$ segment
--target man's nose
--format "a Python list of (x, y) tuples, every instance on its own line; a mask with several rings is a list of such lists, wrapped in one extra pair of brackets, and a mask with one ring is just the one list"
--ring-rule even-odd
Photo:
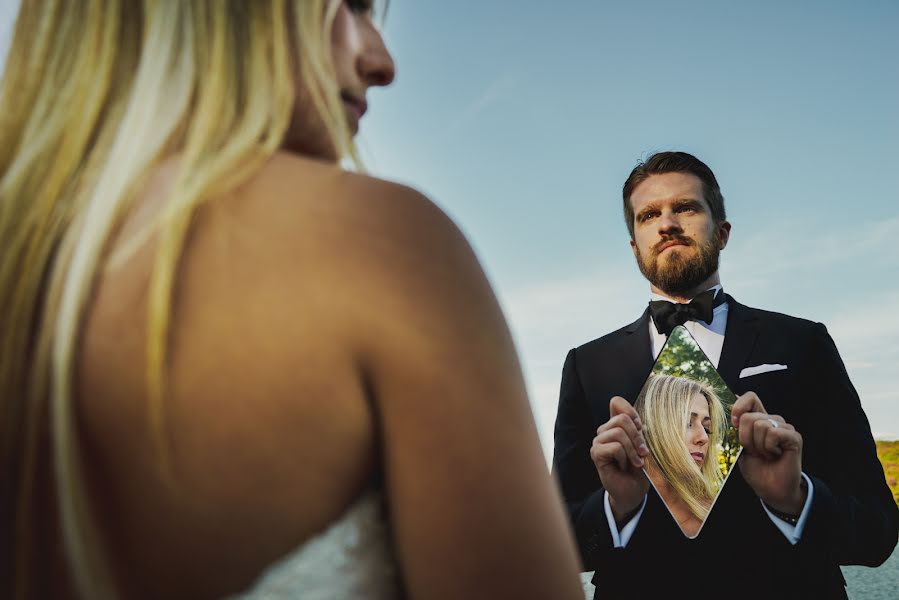
[(670, 233), (683, 231), (678, 219), (674, 212), (667, 211), (663, 211), (658, 221), (659, 233)]

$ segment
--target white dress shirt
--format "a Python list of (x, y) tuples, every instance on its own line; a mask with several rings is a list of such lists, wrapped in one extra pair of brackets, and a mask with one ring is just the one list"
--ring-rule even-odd
[[(720, 361), (728, 315), (728, 304), (725, 302), (714, 308), (712, 323), (695, 320), (688, 321), (683, 325), (696, 341), (707, 357), (717, 368)], [(791, 543), (795, 545), (799, 541), (807, 519), (813, 495), (813, 483), (803, 472), (802, 475), (808, 486), (807, 498), (797, 523), (793, 525), (776, 516), (762, 503), (763, 508), (771, 520)], [(605, 492), (604, 507), (609, 525), (614, 547), (625, 547), (635, 530), (646, 504), (645, 497), (639, 511), (618, 531), (609, 502), (608, 492)], [(657, 359), (668, 337), (658, 331), (654, 322), (650, 317), (649, 331), (652, 354)], [(652, 293), (651, 300), (675, 301), (663, 295)], [(710, 289), (717, 291), (723, 289), (719, 283)]]

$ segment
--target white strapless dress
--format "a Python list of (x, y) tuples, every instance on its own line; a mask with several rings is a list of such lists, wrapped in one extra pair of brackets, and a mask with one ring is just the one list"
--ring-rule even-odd
[(322, 533), (308, 540), (301, 546), (266, 569), (250, 589), (241, 594), (230, 596), (228, 600), (279, 600), (292, 599), (315, 600), (365, 599), (378, 600), (397, 600), (401, 598), (398, 571), (381, 495), (373, 491), (368, 491)]

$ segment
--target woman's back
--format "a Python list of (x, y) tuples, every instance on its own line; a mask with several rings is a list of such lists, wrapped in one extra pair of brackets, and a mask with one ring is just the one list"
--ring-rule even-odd
[[(155, 440), (146, 415), (146, 293), (156, 245), (152, 240), (123, 264), (103, 272), (86, 326), (80, 369), (79, 401), (98, 482), (96, 498), (110, 505), (104, 521), (115, 539), (116, 553), (134, 572), (132, 577), (152, 597), (204, 575), (212, 581), (186, 592), (193, 598), (211, 583), (216, 592), (232, 591), (272, 560), (336, 519), (373, 480), (377, 458), (375, 423), (361, 366), (359, 341), (366, 332), (353, 329), (353, 316), (365, 310), (360, 278), (368, 277), (363, 269), (346, 269), (360, 260), (362, 223), (378, 211), (352, 212), (365, 200), (347, 197), (351, 188), (364, 189), (375, 182), (339, 170), (334, 166), (284, 154), (276, 156), (258, 175), (225, 198), (213, 199), (203, 210), (190, 237), (175, 294), (170, 359), (172, 392), (165, 410), (178, 487), (168, 486), (154, 453)], [(120, 237), (127, 240), (151, 219), (176, 166), (170, 162), (151, 178), (144, 196)]]
[[(396, 526), (401, 558), (413, 563), (429, 550), (435, 562), (460, 558), (452, 537), (462, 531), (501, 533), (496, 508), (505, 504), (521, 475), (522, 461), (493, 455), (500, 445), (483, 434), (504, 438), (511, 452), (534, 432), (511, 345), (497, 306), (467, 244), (439, 210), (411, 190), (288, 154), (278, 154), (246, 184), (202, 208), (188, 240), (175, 289), (169, 365), (171, 390), (164, 423), (174, 467), (174, 485), (169, 485), (157, 459), (146, 412), (145, 348), (146, 288), (154, 251), (152, 240), (123, 262), (104, 271), (88, 317), (79, 369), (79, 401), (96, 499), (103, 510), (102, 527), (111, 538), (115, 564), (131, 597), (214, 597), (245, 588), (265, 567), (335, 521), (386, 470), (385, 488)], [(151, 217), (176, 165), (172, 163), (156, 172), (118, 239), (129, 239)], [(489, 514), (463, 504), (487, 485), (488, 478), (504, 488), (502, 497), (480, 499)], [(535, 443), (520, 449), (532, 461), (543, 462)], [(431, 577), (450, 566), (436, 562)], [(520, 523), (508, 523), (511, 531), (527, 529)], [(508, 464), (508, 475), (496, 470)]]

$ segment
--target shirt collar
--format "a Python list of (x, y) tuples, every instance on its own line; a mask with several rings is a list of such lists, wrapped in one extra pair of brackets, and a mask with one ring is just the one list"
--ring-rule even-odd
[[(651, 301), (662, 300), (677, 303), (676, 301), (666, 296), (653, 292), (651, 292)], [(703, 291), (714, 290), (719, 290), (723, 290), (723, 286), (719, 283)]]

